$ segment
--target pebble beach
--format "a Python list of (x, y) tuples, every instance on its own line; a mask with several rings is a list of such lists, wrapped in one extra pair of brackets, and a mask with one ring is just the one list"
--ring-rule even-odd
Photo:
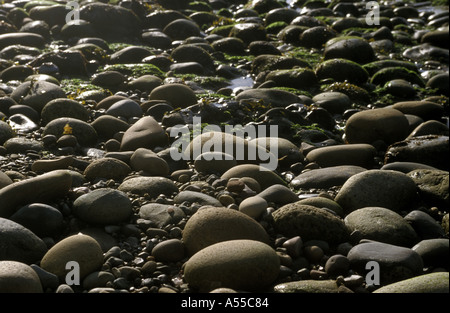
[(308, 0), (109, 0), (94, 1), (8, 0), (0, 3), (0, 293), (119, 293), (186, 294), (399, 293), (449, 293), (449, 1), (392, 1), (375, 2)]

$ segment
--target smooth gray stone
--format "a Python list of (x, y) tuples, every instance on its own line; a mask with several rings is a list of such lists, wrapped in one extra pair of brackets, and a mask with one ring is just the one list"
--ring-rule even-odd
[(368, 262), (373, 261), (377, 262), (379, 266), (379, 276), (381, 285), (389, 284), (416, 276), (423, 273), (423, 261), (420, 255), (411, 249), (394, 245), (378, 242), (364, 242), (353, 247), (349, 252), (347, 256), (351, 264), (351, 268), (361, 273), (366, 273), (369, 271), (365, 268)]
[(448, 268), (450, 259), (449, 239), (445, 238), (437, 238), (433, 239), (429, 239), (423, 240), (416, 244), (412, 249), (412, 250), (416, 252), (421, 256), (425, 266), (439, 267)]
[(295, 177), (290, 183), (290, 186), (297, 189), (300, 188), (308, 189), (309, 188), (317, 188), (321, 189), (328, 188), (335, 186), (341, 186), (352, 176), (359, 173), (366, 171), (366, 169), (362, 167), (350, 165), (343, 165), (341, 166), (336, 166), (324, 168), (315, 169), (304, 172)]

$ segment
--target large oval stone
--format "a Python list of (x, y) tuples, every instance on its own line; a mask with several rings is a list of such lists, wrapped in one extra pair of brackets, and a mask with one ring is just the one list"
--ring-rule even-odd
[(268, 235), (264, 228), (252, 218), (242, 212), (222, 207), (207, 207), (209, 208), (199, 209), (187, 222), (182, 235), (188, 254), (192, 255), (206, 247), (219, 242), (231, 240), (242, 239), (256, 240), (261, 242), (268, 243), (269, 239)]
[(351, 269), (352, 269), (359, 273), (366, 273), (366, 266), (368, 262), (373, 261), (377, 262), (379, 266), (380, 282), (383, 285), (410, 278), (419, 275), (423, 273), (423, 261), (419, 254), (409, 248), (378, 242), (365, 242), (354, 246), (349, 252), (347, 256), (350, 262)]
[(359, 235), (359, 239), (368, 239), (382, 242), (400, 246), (411, 247), (418, 242), (419, 238), (417, 234), (410, 224), (399, 214), (389, 209), (378, 207), (365, 207), (352, 212), (345, 217), (344, 222), (351, 232), (357, 231)]
[(246, 291), (262, 291), (275, 281), (278, 276), (280, 268), (280, 260), (274, 249), (262, 242), (251, 240), (231, 240), (220, 242), (203, 249), (190, 258), (186, 263), (184, 271), (186, 281), (190, 286), (203, 292), (207, 292), (220, 287)]
[(317, 163), (321, 167), (328, 167), (344, 165), (351, 165), (369, 168), (374, 165), (374, 158), (377, 152), (373, 146), (369, 144), (345, 144), (343, 145), (337, 145), (317, 148), (308, 153), (306, 156), (307, 161)]
[(320, 208), (295, 202), (281, 207), (272, 214), (274, 226), (278, 231), (286, 236), (291, 237), (300, 236), (304, 241), (313, 240), (323, 240), (333, 244), (337, 244), (346, 241), (349, 235), (349, 232), (343, 220), (327, 210)]
[(238, 134), (234, 135), (228, 131), (224, 132), (216, 131), (207, 131), (204, 129), (202, 134), (196, 136), (187, 146), (184, 151), (184, 158), (187, 159), (195, 160), (201, 155), (207, 152), (226, 153), (223, 155), (209, 155), (216, 157), (226, 157), (230, 155), (235, 159), (238, 164), (247, 163), (264, 165), (267, 167), (272, 166), (276, 167), (273, 161), (277, 162), (276, 151), (271, 151), (272, 148), (276, 149), (277, 147), (276, 142), (270, 143), (268, 148), (259, 144), (255, 141), (248, 141)]
[(335, 201), (342, 206), (346, 214), (358, 209), (365, 207), (382, 207), (397, 212), (410, 209), (411, 206), (418, 198), (416, 186), (413, 180), (405, 174), (397, 171), (387, 170), (368, 170), (354, 175), (346, 181), (336, 196)]
[(375, 53), (373, 49), (368, 42), (361, 38), (357, 37), (348, 36), (346, 37), (341, 37), (330, 39), (325, 45), (324, 56), (325, 60), (340, 58), (350, 60), (358, 63), (363, 64), (371, 62), (375, 60)]
[(38, 275), (34, 269), (30, 266), (21, 262), (13, 261), (7, 260), (9, 261), (0, 261), (0, 293), (42, 293), (43, 289)]
[(159, 86), (152, 90), (149, 97), (149, 100), (163, 100), (171, 105), (175, 108), (179, 107), (184, 108), (191, 105), (197, 103), (197, 99), (193, 90), (187, 86), (182, 84), (164, 84), (166, 85)]
[(85, 177), (89, 180), (93, 180), (98, 178), (111, 179), (116, 179), (120, 180), (127, 176), (131, 172), (131, 168), (125, 162), (115, 158), (109, 157), (105, 157), (103, 158), (97, 159), (92, 162), (88, 165), (84, 171)]
[(67, 263), (73, 261), (77, 262), (79, 266), (80, 279), (82, 279), (91, 273), (99, 269), (103, 263), (103, 252), (98, 242), (90, 236), (81, 234), (77, 234), (65, 238), (55, 244), (43, 257), (41, 261), (41, 268), (58, 276), (61, 281), (65, 281), (66, 276), (69, 270), (66, 269)]
[(49, 82), (43, 81), (34, 82), (26, 81), (20, 85), (12, 92), (11, 96), (17, 103), (22, 104), (28, 105), (33, 108), (38, 112), (41, 112), (44, 106), (50, 101), (59, 98), (66, 98), (66, 95), (62, 88), (55, 84)]
[(22, 207), (10, 217), (11, 220), (22, 225), (30, 230), (38, 236), (42, 238), (55, 236), (60, 234), (64, 227), (64, 218), (62, 213), (54, 207), (46, 204), (38, 203), (33, 203)]
[(52, 120), (45, 127), (43, 132), (43, 136), (49, 135), (53, 135), (58, 138), (65, 134), (70, 134), (76, 137), (78, 142), (81, 146), (90, 147), (94, 146), (97, 142), (98, 136), (94, 128), (88, 123), (84, 121), (75, 118), (67, 117), (63, 117)]
[(409, 133), (409, 124), (407, 119), (403, 113), (397, 110), (389, 108), (381, 108), (369, 110), (361, 111), (354, 114), (347, 120), (345, 130), (346, 141), (349, 143), (364, 143), (371, 144), (377, 140), (381, 140), (388, 144), (390, 144), (405, 139)]
[(87, 122), (89, 118), (89, 113), (87, 109), (83, 105), (77, 101), (71, 99), (65, 98), (59, 98), (49, 101), (43, 108), (41, 114), (41, 120), (44, 125), (57, 118), (64, 117), (69, 117), (81, 120)]
[(73, 204), (73, 210), (74, 214), (87, 223), (100, 225), (115, 224), (126, 221), (132, 213), (132, 206), (131, 201), (126, 194), (118, 190), (107, 188), (100, 188), (86, 194), (82, 195), (75, 200)]
[(35, 177), (16, 182), (0, 189), (0, 217), (4, 217), (8, 218), (21, 206), (35, 202), (43, 202), (63, 198), (69, 191), (72, 186), (72, 177), (68, 171), (64, 170), (56, 170)]

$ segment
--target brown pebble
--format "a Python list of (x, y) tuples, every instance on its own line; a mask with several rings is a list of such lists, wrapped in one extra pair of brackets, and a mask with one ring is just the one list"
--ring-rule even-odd
[(286, 249), (288, 254), (293, 258), (296, 258), (300, 256), (301, 255), (301, 251), (303, 244), (303, 242), (300, 236), (296, 236), (287, 240), (283, 243), (282, 247)]
[(227, 184), (227, 190), (231, 192), (238, 193), (239, 193), (243, 191), (245, 187), (245, 183), (239, 179), (230, 179)]
[(308, 246), (303, 248), (305, 255), (305, 257), (312, 263), (318, 264), (324, 255), (324, 253), (322, 249), (320, 247), (312, 245), (313, 246)]

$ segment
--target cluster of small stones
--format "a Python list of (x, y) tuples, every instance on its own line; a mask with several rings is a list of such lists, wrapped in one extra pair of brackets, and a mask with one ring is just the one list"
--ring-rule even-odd
[[(387, 1), (380, 4), (378, 21), (366, 2), (246, 0), (211, 0), (85, 1), (76, 9), (59, 0), (16, 1), (0, 4), (0, 292), (57, 293), (187, 293), (231, 292), (304, 293), (448, 293), (449, 247), (449, 145), (448, 138), (449, 54), (448, 4)], [(185, 142), (184, 158), (174, 159), (174, 144), (183, 140), (170, 134), (185, 129), (192, 131), (194, 117), (201, 118), (203, 125), (277, 126), (278, 135), (258, 134), (258, 138), (244, 138), (224, 133), (212, 137), (207, 132)], [(214, 147), (235, 146), (268, 150), (271, 139), (277, 142), (277, 170), (263, 171), (258, 160), (237, 158), (236, 150), (225, 159), (224, 151), (207, 151), (192, 160), (194, 142), (201, 146), (215, 139)]]

